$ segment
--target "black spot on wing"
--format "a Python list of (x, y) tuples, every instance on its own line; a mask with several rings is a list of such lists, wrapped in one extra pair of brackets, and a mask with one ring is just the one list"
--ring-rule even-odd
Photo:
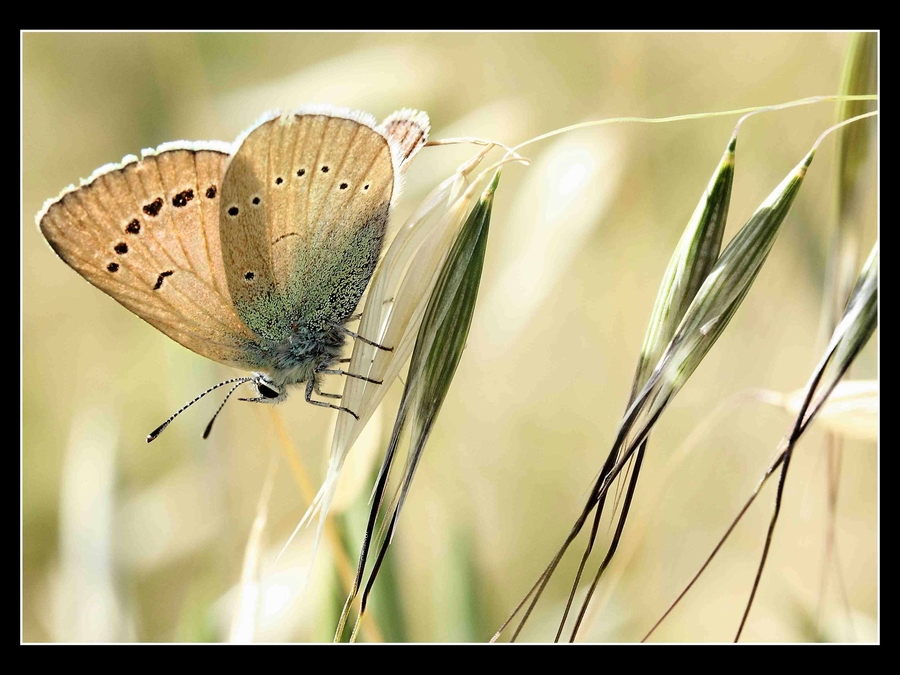
[(194, 194), (192, 189), (188, 189), (179, 193), (173, 197), (172, 201), (173, 205), (178, 208), (186, 206), (188, 202), (194, 198)]
[(156, 217), (159, 213), (163, 206), (163, 202), (162, 198), (157, 198), (152, 202), (143, 206), (142, 209), (144, 213), (152, 217)]
[(153, 286), (153, 290), (158, 290), (162, 287), (163, 281), (165, 278), (172, 275), (174, 271), (166, 271), (159, 274), (158, 278), (154, 287)]

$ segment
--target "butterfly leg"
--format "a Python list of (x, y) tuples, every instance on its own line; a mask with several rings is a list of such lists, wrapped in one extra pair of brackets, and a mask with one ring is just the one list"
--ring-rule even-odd
[(365, 338), (354, 332), (339, 324), (333, 324), (335, 328), (355, 339), (385, 351), (392, 352), (394, 347), (387, 347)]
[(364, 380), (364, 381), (381, 385), (383, 381), (371, 379), (361, 375), (350, 373), (346, 371), (338, 369), (317, 369), (316, 373), (328, 374), (343, 375), (354, 378)]
[(359, 416), (351, 410), (345, 407), (333, 405), (334, 404), (312, 400), (311, 396), (317, 383), (313, 377), (307, 383), (305, 394), (305, 399), (307, 402), (318, 406), (331, 408), (346, 412), (352, 415), (355, 419), (359, 420)]
[(341, 395), (328, 393), (321, 391), (317, 381), (314, 387), (314, 392), (319, 395), (325, 397), (337, 399), (341, 399), (342, 397)]

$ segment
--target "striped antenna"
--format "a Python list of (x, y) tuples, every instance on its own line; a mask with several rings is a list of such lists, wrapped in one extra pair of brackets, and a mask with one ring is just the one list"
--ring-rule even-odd
[(203, 440), (207, 439), (210, 434), (213, 424), (215, 420), (223, 408), (227, 401), (237, 388), (248, 381), (243, 379), (233, 386), (224, 399), (217, 410), (212, 417), (207, 426), (203, 434)]
[[(211, 387), (186, 404), (172, 415), (162, 424), (153, 431), (147, 437), (147, 444), (156, 439), (169, 424), (179, 415), (192, 405), (208, 394), (220, 387), (228, 384), (237, 383), (231, 392), (241, 384), (252, 381), (253, 377), (243, 377), (239, 378), (233, 378), (219, 383)], [(210, 430), (212, 424), (212, 420), (207, 428), (204, 438), (206, 438)], [(226, 402), (228, 397), (226, 395)]]

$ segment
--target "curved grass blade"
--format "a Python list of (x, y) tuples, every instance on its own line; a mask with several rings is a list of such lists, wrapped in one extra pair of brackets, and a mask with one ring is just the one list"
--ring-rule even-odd
[[(794, 446), (822, 408), (856, 357), (873, 333), (877, 324), (877, 267), (878, 245), (876, 244), (863, 269), (848, 303), (843, 317), (836, 328), (824, 355), (811, 376), (804, 402), (791, 430), (779, 444), (777, 457), (770, 465), (746, 502), (696, 574), (643, 638), (645, 642), (686, 594), (703, 573), (755, 499), (767, 481), (779, 467), (783, 467), (779, 493), (783, 491), (784, 464), (788, 461)], [(743, 627), (759, 581), (771, 541), (771, 536), (780, 506), (780, 495), (776, 500), (776, 509), (771, 522), (762, 558), (752, 592), (741, 625)]]
[(396, 234), (369, 287), (358, 332), (392, 347), (392, 351), (379, 350), (359, 340), (354, 341), (349, 371), (383, 383), (378, 385), (355, 378), (347, 378), (342, 396), (345, 405), (357, 412), (359, 420), (347, 415), (338, 415), (325, 481), (282, 549), (282, 554), (299, 531), (317, 515), (319, 519), (312, 554), (315, 558), (345, 458), (410, 355), (429, 294), (435, 283), (438, 270), (463, 222), (471, 197), (467, 177), (493, 146), (488, 146), (462, 165), (427, 196)]
[(469, 215), (443, 265), (426, 308), (413, 351), (406, 383), (386, 454), (377, 480), (357, 573), (357, 582), (345, 605), (334, 639), (340, 639), (346, 619), (364, 575), (372, 536), (384, 498), (389, 474), (403, 429), (409, 420), (411, 431), (407, 458), (397, 495), (382, 518), (387, 524), (370, 573), (362, 593), (356, 625), (350, 639), (354, 639), (370, 593), (396, 529), (398, 519), (424, 448), (445, 398), (465, 347), (481, 279), (494, 194), (499, 181), (499, 170)]
[[(874, 332), (877, 322), (877, 273), (878, 247), (876, 243), (857, 281), (842, 318), (819, 365), (813, 374), (804, 403), (798, 415), (784, 455), (773, 514), (769, 526), (763, 551), (751, 592), (734, 642), (737, 642), (746, 623), (760, 580), (771, 544), (775, 526), (780, 512), (786, 477), (796, 442), (854, 360)], [(826, 371), (833, 358), (834, 366), (830, 371)], [(812, 404), (815, 410), (808, 414)], [(818, 387), (823, 384), (821, 393)]]
[[(624, 415), (611, 451), (619, 458), (607, 473), (602, 472), (595, 482), (589, 499), (566, 540), (526, 597), (534, 596), (512, 639), (517, 636), (566, 550), (579, 533), (592, 509), (605, 497), (613, 481), (646, 438), (653, 425), (717, 340), (745, 298), (763, 265), (798, 192), (816, 150), (811, 150), (766, 199), (726, 247), (690, 304), (658, 363)], [(499, 634), (524, 605), (524, 600), (494, 637)]]
[[(675, 332), (690, 304), (719, 256), (729, 208), (734, 174), (736, 140), (736, 130), (728, 143), (725, 151), (691, 217), (673, 253), (662, 280), (644, 339), (628, 403), (632, 403), (635, 396), (646, 383), (649, 376)], [(646, 440), (641, 446), (629, 477), (625, 498), (616, 528), (606, 554), (588, 591), (572, 631), (570, 642), (574, 640), (586, 610), (600, 577), (617, 550), (637, 482), (646, 446)], [(594, 545), (605, 501), (605, 495), (597, 504), (591, 533), (572, 586), (559, 626), (555, 641), (559, 641), (584, 569)], [(612, 468), (618, 458), (618, 449), (614, 448), (609, 454), (601, 472), (601, 477)]]
[[(837, 131), (833, 217), (834, 224), (830, 239), (826, 265), (825, 290), (822, 308), (820, 335), (824, 338), (834, 329), (843, 309), (841, 304), (847, 296), (860, 263), (866, 195), (872, 182), (863, 178), (871, 173), (867, 166), (877, 129), (873, 124), (845, 126)], [(828, 467), (827, 482), (829, 515), (825, 532), (816, 614), (816, 623), (821, 619), (830, 571), (836, 555), (837, 509), (844, 446), (841, 435), (827, 434), (825, 441)], [(839, 93), (846, 95), (877, 93), (878, 77), (878, 54), (877, 33), (857, 33), (852, 36), (846, 52)], [(838, 123), (869, 110), (868, 102), (843, 100), (838, 103), (836, 116)], [(845, 584), (839, 565), (834, 568), (840, 589), (844, 590)], [(845, 602), (845, 610), (849, 613), (849, 605)]]
[[(861, 250), (861, 206), (863, 171), (869, 155), (875, 130), (870, 124), (853, 124), (836, 131), (836, 182), (834, 212), (835, 224), (826, 271), (826, 302), (823, 320), (826, 334), (834, 329), (843, 308), (840, 303), (846, 298), (860, 264)], [(877, 87), (877, 33), (857, 33), (852, 36), (841, 79), (840, 93), (847, 95), (876, 93)], [(837, 106), (837, 123), (868, 111), (870, 105), (868, 101), (840, 101)]]

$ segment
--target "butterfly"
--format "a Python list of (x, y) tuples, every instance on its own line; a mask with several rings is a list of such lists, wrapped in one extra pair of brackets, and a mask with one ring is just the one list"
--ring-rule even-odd
[(308, 106), (287, 114), (267, 113), (232, 144), (217, 142), (172, 142), (99, 168), (87, 179), (47, 201), (35, 220), (54, 252), (86, 280), (174, 340), (198, 354), (253, 374), (220, 382), (190, 401), (147, 437), (150, 443), (173, 419), (205, 395), (222, 386), (233, 385), (203, 434), (206, 439), (218, 414), (236, 388), (251, 382), (257, 396), (240, 400), (277, 404), (287, 397), (289, 386), (305, 384), (305, 401), (358, 416), (350, 409), (311, 397), (341, 398), (318, 388), (321, 375), (342, 375), (379, 383), (336, 367), (348, 336), (388, 351), (392, 350), (346, 328), (381, 256), (390, 213), (399, 191), (403, 172), (427, 141), (430, 125), (426, 112), (407, 109), (394, 112), (380, 124), (367, 113), (328, 106)]

